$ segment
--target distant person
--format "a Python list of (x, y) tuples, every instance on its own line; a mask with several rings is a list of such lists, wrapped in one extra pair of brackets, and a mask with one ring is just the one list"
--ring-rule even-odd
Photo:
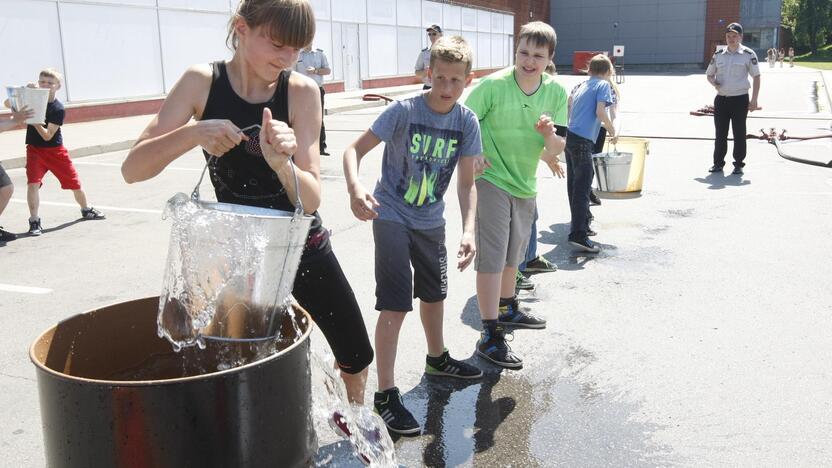
[[(419, 433), (420, 425), (402, 402), (400, 391), (395, 385), (395, 367), (400, 329), (407, 314), (413, 310), (413, 297), (420, 298), (419, 313), (426, 341), (425, 374), (460, 379), (476, 379), (484, 374), (479, 368), (451, 357), (443, 339), (444, 300), (447, 294), (448, 254), (445, 245), (444, 197), (456, 169), (456, 191), (462, 216), (462, 234), (456, 254), (458, 270), (462, 271), (470, 264), (476, 253), (474, 239), (476, 200), (474, 184), (475, 159), (481, 157), (482, 145), (476, 113), (456, 102), (472, 79), (472, 50), (461, 36), (452, 36), (435, 42), (431, 50), (429, 74), (433, 88), (417, 96), (392, 103), (376, 120), (344, 153), (343, 162), (353, 214), (361, 221), (371, 220), (375, 250), (376, 308), (379, 312), (375, 333), (375, 344), (379, 391), (375, 392), (374, 407), (390, 431), (399, 434)], [(358, 179), (359, 163), (374, 147), (385, 142), (381, 176), (371, 194)]]
[(780, 66), (782, 69), (785, 56), (785, 52), (783, 48), (780, 48), (778, 52), (777, 58)]
[[(313, 79), (316, 83), (319, 89), (321, 100), (322, 116), (325, 116), (325, 90), (323, 86), (323, 76), (331, 74), (331, 70), (327, 58), (322, 49), (313, 49), (310, 44), (300, 52), (295, 70)], [(329, 156), (327, 149), (324, 118), (322, 117), (319, 141), (319, 151), (320, 155)]]
[[(742, 26), (738, 23), (730, 23), (726, 29), (725, 35), (727, 47), (714, 55), (706, 71), (707, 80), (718, 91), (714, 103), (715, 145), (713, 156), (713, 164), (709, 172), (722, 172), (727, 151), (727, 140), (729, 123), (733, 131), (733, 141), (734, 175), (742, 175), (746, 153), (746, 121), (748, 112), (757, 110), (760, 85), (760, 74), (757, 57), (753, 50), (742, 45)], [(749, 84), (748, 75), (753, 78), (753, 86)], [(748, 89), (752, 87), (752, 94), (749, 100)]]
[[(0, 132), (6, 131), (14, 128), (22, 124), (28, 119), (34, 116), (34, 111), (25, 106), (18, 111), (13, 110), (9, 118), (0, 119)], [(0, 216), (8, 204), (13, 194), (14, 190), (13, 183), (0, 162)], [(0, 242), (7, 242), (17, 239), (16, 235), (5, 230), (0, 225)]]
[(789, 64), (790, 62), (790, 67), (794, 67), (794, 60), (795, 52), (793, 47), (789, 47), (788, 52)]
[(776, 50), (773, 48), (769, 48), (767, 52), (767, 60), (769, 67), (770, 68), (774, 68), (776, 63)]
[[(49, 93), (44, 124), (27, 125), (26, 144), (27, 201), (30, 213), (28, 234), (39, 237), (43, 232), (42, 223), (39, 214), (39, 193), (43, 178), (47, 172), (52, 172), (59, 181), (63, 189), (72, 191), (75, 199), (80, 207), (82, 218), (88, 220), (105, 218), (104, 214), (88, 204), (85, 193), (82, 189), (77, 172), (63, 143), (61, 131), (65, 116), (64, 105), (55, 97), (56, 93), (61, 87), (62, 75), (54, 69), (46, 69), (40, 72), (37, 85), (32, 84), (28, 86), (48, 89)], [(11, 104), (6, 99), (6, 105)]]
[(426, 31), (431, 45), (420, 52), (415, 65), (415, 73), (418, 78), (422, 80), (423, 84), (423, 89), (426, 90), (431, 88), (431, 83), (430, 78), (427, 72), (430, 66), (430, 50), (432, 46), (438, 39), (442, 37), (443, 32), (439, 25), (434, 24), (427, 28)]
[(586, 252), (597, 253), (601, 249), (589, 239), (591, 233), (590, 224), (589, 197), (594, 172), (592, 158), (592, 154), (602, 125), (606, 128), (613, 144), (616, 140), (616, 134), (608, 113), (608, 108), (613, 105), (611, 77), (613, 72), (613, 66), (609, 58), (603, 54), (598, 54), (590, 60), (588, 73), (590, 78), (581, 84), (571, 97), (572, 104), (565, 149), (567, 164), (567, 188), (571, 215), (570, 232), (568, 239), (570, 245)]

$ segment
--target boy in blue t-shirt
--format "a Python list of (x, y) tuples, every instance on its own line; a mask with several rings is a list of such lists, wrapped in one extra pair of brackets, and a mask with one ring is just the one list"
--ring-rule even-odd
[(592, 154), (602, 123), (608, 130), (612, 142), (616, 141), (615, 131), (606, 109), (613, 104), (610, 80), (613, 68), (607, 55), (599, 54), (592, 58), (589, 65), (590, 78), (575, 91), (569, 123), (565, 150), (567, 167), (567, 186), (571, 215), (571, 229), (568, 240), (571, 245), (585, 251), (595, 253), (599, 252), (600, 248), (590, 241), (588, 237), (590, 216), (589, 206), (590, 200), (589, 196), (593, 175)]
[[(443, 340), (443, 302), (447, 293), (447, 252), (445, 246), (444, 194), (448, 187), (455, 168), (459, 168), (457, 190), (462, 215), (463, 233), (457, 256), (460, 272), (470, 264), (475, 254), (474, 234), (476, 199), (474, 184), (475, 160), (482, 152), (480, 129), (476, 115), (457, 101), (471, 80), (472, 51), (462, 37), (453, 36), (438, 40), (431, 49), (429, 76), (434, 86), (424, 94), (391, 104), (363, 134), (345, 150), (343, 163), (353, 213), (360, 220), (372, 220), (375, 247), (376, 309), (380, 311), (375, 332), (375, 344), (379, 391), (375, 393), (374, 407), (391, 432), (405, 435), (419, 433), (420, 425), (402, 403), (400, 393), (393, 380), (398, 338), (406, 312), (412, 311), (412, 297), (420, 298), (420, 314), (427, 341), (426, 374), (469, 379), (482, 377), (482, 370), (450, 357)], [(360, 159), (381, 142), (385, 143), (381, 175), (371, 195), (357, 178)]]

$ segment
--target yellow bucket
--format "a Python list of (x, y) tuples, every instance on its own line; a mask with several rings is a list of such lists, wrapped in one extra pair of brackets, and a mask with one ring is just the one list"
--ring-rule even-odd
[(641, 138), (621, 137), (615, 145), (610, 146), (609, 141), (605, 144), (603, 153), (594, 155), (593, 159), (599, 190), (603, 192), (641, 192), (643, 183), (645, 162), (649, 149), (649, 141)]

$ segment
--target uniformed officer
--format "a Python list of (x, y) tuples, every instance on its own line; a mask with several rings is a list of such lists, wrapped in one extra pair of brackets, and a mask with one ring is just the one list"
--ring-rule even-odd
[[(421, 50), (418, 56), (415, 67), (415, 73), (418, 78), (422, 80), (423, 84), (423, 89), (431, 89), (431, 83), (427, 73), (430, 63), (430, 46)], [(438, 25), (434, 24), (426, 29), (431, 46), (442, 36), (442, 28)]]
[[(733, 131), (734, 143), (733, 147), (734, 169), (732, 174), (742, 175), (746, 153), (746, 120), (748, 112), (758, 109), (757, 99), (760, 87), (760, 75), (757, 56), (753, 50), (741, 44), (743, 29), (739, 23), (732, 23), (727, 26), (725, 35), (727, 47), (715, 53), (706, 71), (707, 79), (716, 89), (718, 93), (714, 101), (715, 145), (713, 156), (713, 165), (708, 172), (722, 172), (727, 151), (727, 139), (729, 122)], [(749, 74), (753, 80), (753, 88), (749, 83), (748, 78)], [(752, 87), (752, 95), (749, 101), (748, 89)]]
[(295, 70), (312, 78), (317, 84), (320, 91), (322, 111), (322, 115), (319, 150), (321, 155), (329, 156), (327, 150), (325, 129), (323, 116), (325, 112), (324, 109), (324, 101), (325, 91), (323, 85), (323, 76), (329, 75), (331, 71), (327, 58), (323, 51), (319, 49), (312, 50), (311, 45), (300, 51), (295, 68)]

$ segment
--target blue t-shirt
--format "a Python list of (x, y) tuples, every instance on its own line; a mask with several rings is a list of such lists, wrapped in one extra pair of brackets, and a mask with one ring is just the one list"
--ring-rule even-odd
[(605, 80), (596, 77), (592, 77), (577, 88), (573, 95), (572, 108), (568, 127), (569, 131), (582, 137), (594, 141), (597, 139), (601, 125), (601, 122), (596, 115), (596, 107), (598, 102), (605, 102), (605, 108), (613, 104), (611, 85)]
[(415, 97), (391, 103), (370, 127), (370, 131), (385, 143), (381, 176), (376, 185), (374, 195), (381, 206), (377, 209), (379, 219), (400, 223), (410, 228), (424, 230), (445, 225), (443, 197), (448, 187), (459, 157), (475, 156), (482, 153), (482, 148), (479, 124), (476, 116), (469, 108), (457, 103), (448, 114), (440, 114), (430, 110), (423, 94)]

